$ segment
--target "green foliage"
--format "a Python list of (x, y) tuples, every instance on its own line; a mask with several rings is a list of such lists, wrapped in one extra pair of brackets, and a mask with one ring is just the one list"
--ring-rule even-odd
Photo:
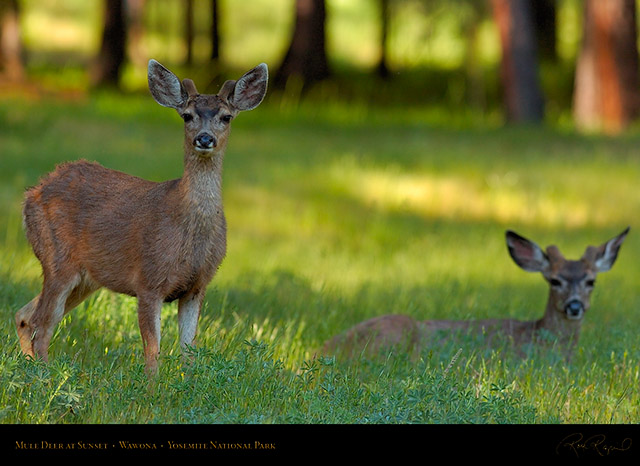
[(209, 348), (194, 349), (187, 364), (183, 364), (179, 358), (165, 358), (159, 380), (149, 386), (141, 366), (136, 364), (129, 367), (115, 363), (84, 369), (64, 355), (47, 365), (36, 361), (26, 362), (15, 354), (3, 357), (0, 363), (1, 400), (4, 407), (0, 422), (43, 423), (129, 423), (142, 422), (165, 423), (523, 423), (539, 421), (535, 410), (517, 390), (493, 384), (486, 394), (477, 395), (462, 383), (424, 361), (414, 367), (403, 355), (381, 366), (365, 362), (364, 368), (338, 367), (334, 358), (323, 357), (303, 362), (296, 372), (287, 369), (282, 361), (275, 359), (269, 345), (252, 340), (244, 342), (244, 347), (230, 357)]
[[(53, 339), (49, 365), (21, 358), (13, 324), (13, 314), (40, 291), (40, 269), (21, 232), (20, 204), (23, 190), (61, 161), (85, 158), (146, 178), (162, 181), (181, 174), (181, 130), (179, 117), (145, 98), (104, 93), (79, 101), (13, 99), (0, 101), (0, 141), (3, 169), (0, 173), (0, 318), (0, 423), (632, 423), (638, 420), (638, 278), (634, 260), (640, 247), (632, 222), (639, 207), (637, 149), (640, 138), (634, 131), (618, 138), (581, 136), (564, 129), (502, 127), (469, 114), (456, 119), (430, 109), (370, 106), (362, 101), (271, 99), (258, 109), (236, 119), (225, 162), (224, 189), (229, 228), (229, 253), (208, 291), (197, 343), (188, 362), (183, 361), (178, 347), (175, 303), (163, 309), (162, 363), (158, 380), (149, 387), (144, 374), (134, 299), (100, 291), (64, 318)], [(419, 319), (507, 317), (534, 319), (540, 317), (546, 298), (546, 286), (539, 277), (522, 272), (510, 261), (504, 243), (504, 229), (512, 228), (542, 244), (556, 243), (570, 257), (580, 256), (587, 244), (600, 244), (630, 224), (633, 228), (613, 269), (599, 278), (576, 355), (569, 363), (554, 351), (534, 351), (523, 361), (505, 351), (480, 348), (473, 340), (428, 350), (414, 358), (395, 352), (380, 360), (345, 360), (315, 355), (323, 341), (365, 318), (386, 313), (406, 313)]]

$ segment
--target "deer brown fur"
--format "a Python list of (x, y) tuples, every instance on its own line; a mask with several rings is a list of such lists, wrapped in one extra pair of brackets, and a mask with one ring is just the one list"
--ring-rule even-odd
[(507, 339), (517, 347), (551, 341), (561, 346), (568, 358), (578, 340), (583, 318), (590, 306), (590, 296), (594, 286), (597, 273), (609, 270), (616, 260), (620, 247), (628, 232), (628, 227), (623, 233), (598, 247), (589, 246), (580, 260), (574, 261), (565, 259), (556, 246), (549, 246), (545, 253), (534, 243), (508, 230), (506, 234), (508, 251), (517, 265), (529, 272), (540, 272), (549, 284), (549, 296), (545, 312), (541, 319), (532, 321), (522, 321), (514, 319), (496, 319), (457, 321), (453, 320), (435, 320), (419, 321), (410, 316), (393, 314), (374, 317), (358, 324), (324, 343), (322, 354), (340, 354), (348, 356), (377, 355), (392, 348), (413, 353), (429, 347), (436, 347), (445, 340), (453, 338), (458, 334), (463, 333), (483, 336), (487, 345)]
[(148, 181), (86, 161), (64, 163), (26, 192), (23, 213), (26, 236), (42, 266), (43, 284), (41, 293), (16, 313), (16, 323), (22, 351), (29, 356), (48, 360), (48, 348), (55, 328), (64, 315), (101, 287), (137, 297), (139, 325), (144, 347), (146, 370), (151, 373), (156, 373), (160, 341), (160, 313), (163, 302), (178, 300), (178, 316), (181, 346), (185, 348), (193, 343), (205, 290), (226, 254), (226, 225), (222, 199), (222, 165), (232, 119), (241, 111), (253, 109), (261, 103), (266, 92), (268, 76), (267, 66), (262, 64), (248, 72), (237, 81), (227, 81), (217, 95), (200, 95), (192, 80), (180, 81), (174, 74), (156, 61), (150, 60), (148, 70), (149, 88), (154, 99), (161, 105), (176, 109), (184, 120), (184, 172), (181, 178), (163, 182)]

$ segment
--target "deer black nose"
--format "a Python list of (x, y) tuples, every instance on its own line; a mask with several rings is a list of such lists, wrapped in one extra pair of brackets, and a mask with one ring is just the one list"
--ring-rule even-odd
[(583, 303), (575, 299), (568, 302), (565, 306), (565, 312), (568, 318), (572, 319), (576, 319), (581, 317), (584, 312), (584, 308)]
[(194, 144), (197, 148), (202, 149), (210, 149), (216, 146), (217, 143), (215, 138), (211, 135), (207, 133), (201, 133), (194, 139)]

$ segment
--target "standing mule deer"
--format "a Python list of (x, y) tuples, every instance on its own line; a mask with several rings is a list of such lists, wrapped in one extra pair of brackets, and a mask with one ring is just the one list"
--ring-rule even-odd
[(62, 164), (26, 193), (23, 214), (26, 235), (43, 268), (43, 285), (41, 293), (16, 313), (16, 323), (22, 351), (29, 356), (48, 360), (48, 348), (55, 328), (65, 314), (101, 287), (136, 297), (138, 301), (138, 320), (143, 343), (146, 369), (149, 374), (156, 374), (159, 354), (161, 309), (163, 302), (179, 300), (178, 315), (181, 348), (185, 348), (193, 342), (206, 288), (226, 254), (226, 225), (221, 194), (223, 158), (230, 130), (230, 122), (239, 112), (253, 109), (260, 104), (267, 92), (268, 68), (264, 63), (243, 75), (238, 81), (226, 81), (217, 95), (200, 95), (191, 79), (181, 80), (155, 60), (150, 60), (148, 67), (149, 90), (158, 104), (176, 109), (184, 121), (184, 172), (182, 178), (158, 183), (144, 180), (85, 161)]
[(507, 338), (519, 347), (527, 344), (544, 342), (550, 334), (564, 348), (568, 358), (577, 341), (583, 317), (590, 306), (590, 296), (594, 286), (597, 273), (608, 271), (613, 266), (622, 243), (628, 232), (628, 227), (623, 233), (598, 247), (589, 246), (580, 260), (566, 260), (556, 246), (549, 246), (545, 252), (533, 242), (511, 231), (505, 233), (509, 253), (517, 265), (528, 272), (540, 272), (549, 284), (549, 296), (544, 317), (535, 321), (521, 321), (513, 319), (495, 319), (462, 321), (442, 320), (420, 321), (406, 315), (384, 315), (367, 320), (326, 342), (322, 351), (325, 355), (333, 353), (357, 356), (363, 353), (373, 355), (393, 346), (411, 352), (429, 346), (433, 346), (450, 336), (450, 332), (468, 332), (486, 336), (488, 345), (495, 338)]

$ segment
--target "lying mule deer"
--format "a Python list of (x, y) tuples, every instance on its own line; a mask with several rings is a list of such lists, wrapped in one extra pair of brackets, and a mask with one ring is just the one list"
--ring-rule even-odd
[(160, 319), (162, 303), (177, 300), (180, 342), (183, 349), (193, 343), (205, 290), (226, 253), (226, 226), (221, 193), (222, 164), (232, 119), (241, 111), (252, 110), (260, 104), (267, 92), (268, 66), (262, 64), (243, 75), (238, 81), (226, 81), (217, 95), (200, 95), (191, 79), (181, 80), (155, 60), (149, 60), (148, 79), (151, 94), (160, 105), (176, 109), (184, 121), (184, 172), (182, 178), (158, 183), (145, 180), (84, 161), (62, 164), (26, 193), (23, 212), (26, 235), (43, 268), (43, 286), (40, 294), (16, 313), (16, 322), (21, 349), (27, 355), (48, 360), (48, 348), (55, 328), (65, 314), (102, 286), (137, 298), (139, 326), (143, 342), (146, 368), (150, 374), (157, 372), (160, 338)]
[(579, 261), (566, 260), (556, 246), (549, 246), (545, 253), (534, 243), (510, 231), (505, 234), (509, 253), (517, 265), (529, 272), (540, 272), (549, 284), (549, 296), (544, 317), (535, 321), (522, 321), (511, 319), (500, 319), (457, 321), (444, 320), (418, 321), (406, 315), (385, 315), (369, 319), (326, 342), (323, 348), (323, 354), (339, 353), (354, 357), (362, 353), (375, 354), (390, 347), (399, 347), (410, 352), (429, 346), (435, 346), (445, 338), (453, 336), (449, 332), (468, 332), (485, 335), (489, 345), (493, 338), (508, 338), (517, 346), (548, 340), (549, 334), (564, 347), (568, 357), (578, 339), (582, 320), (590, 305), (590, 296), (595, 283), (596, 274), (610, 269), (616, 260), (619, 249), (628, 232), (628, 228), (618, 236), (598, 247), (589, 246)]

